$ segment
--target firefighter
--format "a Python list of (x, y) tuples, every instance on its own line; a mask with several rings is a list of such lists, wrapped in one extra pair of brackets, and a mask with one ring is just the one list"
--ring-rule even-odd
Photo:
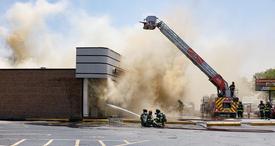
[(229, 87), (231, 95), (232, 98), (234, 95), (235, 87), (235, 83), (233, 81), (232, 83)]
[(178, 108), (177, 106), (178, 111), (180, 114), (180, 116), (183, 116), (184, 105), (182, 101), (180, 100), (178, 100)]
[(270, 120), (271, 116), (271, 112), (272, 106), (270, 103), (271, 102), (267, 102), (265, 105), (264, 109), (265, 115), (265, 119), (266, 119)]
[(166, 117), (164, 113), (161, 113), (159, 109), (156, 109), (156, 113), (154, 114), (156, 114), (156, 118), (154, 120), (154, 126), (157, 127), (164, 127), (165, 126), (165, 122), (167, 122), (167, 121)]
[(262, 100), (261, 100), (259, 105), (258, 105), (260, 117), (262, 119), (264, 119), (264, 112), (265, 106)]
[(149, 111), (147, 118), (146, 125), (146, 127), (152, 127), (154, 122), (153, 117), (152, 111)]
[(243, 112), (244, 110), (242, 102), (239, 102), (237, 110), (238, 118), (243, 118)]
[(143, 112), (140, 117), (141, 122), (141, 126), (146, 126), (147, 118), (148, 116), (147, 109), (143, 109)]

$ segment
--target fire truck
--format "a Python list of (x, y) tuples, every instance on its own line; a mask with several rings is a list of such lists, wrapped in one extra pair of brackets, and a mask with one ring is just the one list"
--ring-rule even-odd
[(231, 96), (230, 88), (229, 88), (228, 84), (223, 78), (220, 74), (219, 74), (208, 64), (189, 46), (171, 29), (162, 21), (155, 16), (148, 16), (140, 23), (143, 23), (143, 29), (148, 30), (153, 30), (156, 28), (158, 28), (162, 34), (168, 38), (185, 56), (191, 60), (193, 64), (197, 66), (209, 79), (210, 82), (214, 84), (215, 87), (216, 85), (217, 91), (217, 96), (213, 102), (214, 106), (212, 110), (213, 114), (211, 114), (215, 117), (226, 117), (235, 118), (236, 116), (237, 109), (238, 103), (238, 98), (235, 96)]

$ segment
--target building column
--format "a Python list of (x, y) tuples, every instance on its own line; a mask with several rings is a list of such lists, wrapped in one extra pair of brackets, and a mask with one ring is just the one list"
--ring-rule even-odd
[(89, 105), (88, 98), (88, 79), (86, 78), (84, 78), (83, 85), (83, 117), (88, 117), (89, 115), (89, 110), (88, 112), (89, 108), (89, 106), (88, 103)]

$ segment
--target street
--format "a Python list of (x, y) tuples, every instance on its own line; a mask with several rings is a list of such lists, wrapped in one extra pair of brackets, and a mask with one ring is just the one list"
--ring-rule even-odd
[[(75, 127), (66, 124), (62, 125), (49, 124), (48, 122), (20, 122), (0, 121), (0, 145), (3, 146), (125, 146), (129, 145), (136, 146), (174, 146), (178, 145), (183, 146), (199, 146), (207, 144), (213, 146), (248, 146), (275, 145), (275, 134), (272, 132), (233, 132), (214, 130), (206, 130), (196, 125), (190, 125), (180, 126), (185, 129), (166, 129), (146, 128), (142, 128), (137, 124), (119, 126), (101, 125), (83, 126)], [(259, 126), (261, 129), (275, 130), (275, 126)], [(253, 128), (257, 130), (258, 126)], [(244, 127), (245, 130), (250, 127)], [(167, 126), (171, 128), (171, 125)]]

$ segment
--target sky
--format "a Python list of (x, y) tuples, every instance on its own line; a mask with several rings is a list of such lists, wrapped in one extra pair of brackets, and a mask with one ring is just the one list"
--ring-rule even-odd
[[(168, 14), (177, 17), (178, 13), (189, 12), (192, 16), (192, 20), (197, 24), (194, 27), (200, 35), (197, 35), (198, 39), (206, 42), (210, 40), (215, 40), (219, 41), (219, 38), (225, 38), (237, 45), (243, 45), (246, 47), (243, 43), (248, 41), (253, 42), (259, 47), (255, 47), (247, 52), (244, 57), (249, 59), (242, 65), (249, 66), (256, 66), (248, 72), (246, 67), (243, 69), (242, 74), (249, 75), (256, 71), (261, 71), (275, 66), (273, 56), (272, 52), (275, 48), (271, 48), (275, 39), (275, 20), (275, 0), (203, 0), (150, 0), (76, 0), (62, 0), (67, 2), (71, 11), (84, 11), (88, 14), (96, 17), (107, 16), (110, 20), (110, 24), (115, 28), (121, 28), (130, 27), (134, 25), (138, 25), (138, 21), (142, 20), (147, 15), (156, 15), (160, 18)], [(28, 2), (35, 3), (37, 0), (0, 0), (0, 25), (8, 27), (9, 25), (5, 18), (7, 12), (15, 3), (22, 2)], [(46, 19), (49, 26), (54, 31), (62, 33), (66, 33), (67, 31), (66, 25), (68, 25), (66, 21), (62, 21), (62, 15)], [(203, 45), (198, 45), (194, 40), (191, 46), (200, 47), (198, 51), (205, 49)], [(53, 4), (61, 0), (49, 0), (47, 1)], [(237, 53), (241, 50), (235, 50), (232, 47), (232, 51)], [(176, 19), (186, 19), (180, 17)], [(257, 58), (258, 54), (262, 57)], [(257, 43), (258, 40), (261, 44)]]
[[(149, 2), (146, 0), (103, 0), (67, 0), (73, 5), (75, 9), (82, 9), (93, 15), (107, 15), (111, 17), (115, 25), (127, 25), (136, 23), (143, 16), (150, 14), (164, 14), (165, 10), (172, 9), (176, 7), (180, 9), (186, 9), (191, 10), (198, 20), (199, 19), (203, 21), (210, 21), (206, 18), (218, 18), (223, 17), (223, 21), (227, 22), (222, 24), (226, 27), (232, 26), (232, 24), (238, 25), (239, 28), (241, 24), (245, 25), (249, 24), (253, 27), (261, 26), (263, 23), (272, 21), (271, 18), (273, 18), (275, 10), (275, 0), (265, 0), (261, 1), (257, 0), (229, 0), (178, 0), (165, 0), (161, 1), (157, 0), (152, 0)], [(3, 13), (16, 2), (35, 2), (35, 0), (0, 0), (0, 12)], [(48, 2), (56, 2), (60, 0), (48, 0)]]
[[(119, 86), (110, 91), (110, 97), (118, 97), (127, 101), (134, 98), (133, 104), (142, 97), (146, 100), (149, 96), (157, 97), (149, 99), (153, 102), (160, 97), (168, 96), (173, 98), (163, 98), (168, 100), (182, 97), (182, 99), (191, 100), (199, 105), (202, 96), (217, 92), (215, 87), (210, 86), (207, 77), (195, 66), (166, 38), (158, 31), (144, 31), (140, 22), (148, 15), (155, 15), (162, 20), (188, 44), (218, 73), (222, 75), (228, 83), (235, 81), (239, 88), (240, 96), (250, 96), (251, 90), (250, 85), (254, 74), (270, 68), (275, 68), (275, 47), (274, 43), (275, 37), (275, 0), (161, 0), (45, 0), (0, 0), (0, 68), (38, 68), (42, 66), (49, 68), (75, 68), (75, 48), (79, 46), (103, 46), (115, 50), (123, 56), (122, 60), (123, 67), (129, 72)], [(163, 96), (155, 95), (160, 88), (165, 88)], [(243, 77), (250, 82), (242, 81)], [(144, 89), (149, 89), (145, 93)]]

